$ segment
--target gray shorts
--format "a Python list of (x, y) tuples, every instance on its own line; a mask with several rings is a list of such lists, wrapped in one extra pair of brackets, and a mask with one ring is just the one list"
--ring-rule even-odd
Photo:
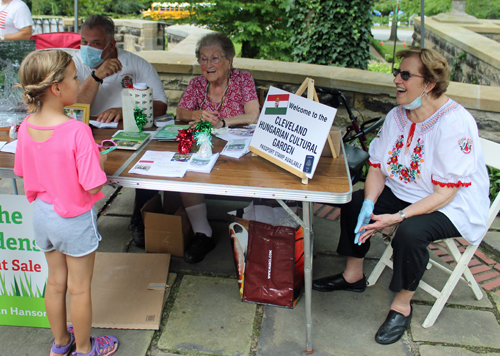
[(66, 218), (62, 217), (55, 212), (53, 206), (38, 198), (34, 201), (33, 218), (33, 227), (36, 244), (38, 248), (44, 252), (55, 250), (70, 256), (77, 257), (88, 255), (98, 248), (101, 237), (97, 229), (96, 213), (94, 208), (78, 216), (70, 218)]

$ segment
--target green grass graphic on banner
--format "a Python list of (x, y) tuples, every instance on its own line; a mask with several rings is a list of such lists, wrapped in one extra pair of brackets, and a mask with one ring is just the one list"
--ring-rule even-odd
[(0, 296), (0, 325), (20, 326), (39, 327), (49, 328), (50, 326), (46, 314), (44, 302), (43, 298), (12, 296)]
[(36, 293), (33, 292), (32, 287), (31, 278), (28, 279), (28, 276), (24, 272), (24, 281), (20, 277), (19, 281), (15, 276), (14, 281), (11, 287), (11, 292), (9, 293), (5, 283), (4, 275), (0, 272), (0, 284), (1, 288), (0, 292), (0, 296), (12, 296), (25, 297), (44, 298), (46, 284), (45, 282), (44, 287), (42, 293), (37, 286)]

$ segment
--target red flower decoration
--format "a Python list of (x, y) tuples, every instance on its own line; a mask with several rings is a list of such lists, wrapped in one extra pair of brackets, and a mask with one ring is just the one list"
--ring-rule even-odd
[(401, 175), (404, 177), (408, 177), (408, 169), (407, 171), (406, 167), (405, 167), (401, 169)]
[(418, 170), (418, 162), (414, 161), (412, 161), (410, 165), (412, 169), (416, 170), (417, 168)]
[(191, 129), (181, 129), (178, 133), (177, 138), (176, 136), (176, 141), (179, 141), (178, 148), (178, 152), (183, 154), (190, 153), (195, 140)]
[(392, 156), (390, 159), (391, 163), (392, 163), (396, 164), (398, 161), (398, 156)]
[(403, 147), (403, 143), (402, 141), (398, 141), (395, 146), (397, 149), (401, 149)]

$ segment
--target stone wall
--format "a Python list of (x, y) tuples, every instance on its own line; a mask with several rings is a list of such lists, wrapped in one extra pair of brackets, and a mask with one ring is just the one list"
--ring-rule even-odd
[[(314, 79), (316, 87), (334, 88), (342, 91), (347, 98), (349, 105), (357, 110), (367, 119), (386, 115), (396, 104), (396, 93), (392, 74), (372, 72), (354, 69), (319, 65), (239, 58), (235, 58), (234, 67), (251, 73), (255, 80), (258, 92), (264, 95), (266, 90), (270, 85), (281, 88), (290, 92), (295, 92), (307, 76)], [(458, 83), (450, 83), (447, 94), (468, 109), (475, 117), (481, 132), (481, 136), (495, 141), (500, 142), (500, 97), (496, 87)], [(170, 52), (149, 51), (137, 53), (155, 66), (163, 83), (166, 94), (169, 101), (169, 112), (174, 113), (181, 97), (190, 80), (196, 76), (201, 75), (201, 70), (194, 55)], [(345, 110), (340, 109), (335, 120), (336, 125), (345, 126), (348, 119)], [(319, 94), (320, 101), (328, 101), (329, 96)]]
[[(166, 24), (163, 22), (140, 20), (130, 19), (113, 19), (115, 26), (115, 39), (117, 42), (117, 47), (131, 52), (135, 52), (157, 50), (164, 51), (166, 46), (165, 37), (165, 30)], [(73, 32), (74, 28), (74, 18), (64, 18), (60, 27), (54, 24), (59, 24), (61, 19), (44, 19), (43, 26), (37, 26), (40, 30), (39, 33), (46, 32), (55, 32), (51, 29), (56, 28), (60, 31), (65, 32)], [(84, 20), (79, 20), (79, 27), (80, 29)], [(49, 28), (48, 24), (52, 24)], [(44, 28), (49, 30), (44, 31)]]
[[(495, 40), (500, 38), (500, 26), (490, 22), (483, 23), (479, 25), (473, 25), (463, 26), (456, 24), (435, 21), (431, 18), (426, 18), (425, 23), (425, 47), (436, 49), (446, 57), (452, 69), (452, 80), (457, 82), (477, 84), (491, 86), (500, 86), (500, 43)], [(420, 43), (421, 35), (420, 19), (416, 19), (413, 38), (415, 43)]]

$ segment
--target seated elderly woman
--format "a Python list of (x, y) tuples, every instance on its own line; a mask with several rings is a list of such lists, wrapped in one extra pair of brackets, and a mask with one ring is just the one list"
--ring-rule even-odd
[(342, 207), (341, 232), (337, 252), (347, 257), (346, 269), (342, 273), (313, 281), (313, 289), (325, 292), (340, 290), (363, 292), (366, 287), (366, 279), (363, 273), (363, 260), (370, 247), (370, 238), (374, 233), (392, 225), (400, 224), (392, 241), (394, 270), (389, 289), (396, 293), (387, 317), (374, 337), (379, 344), (390, 344), (399, 340), (409, 326), (412, 315), (411, 300), (425, 271), (429, 258), (427, 247), (433, 241), (445, 238), (463, 236), (470, 244), (477, 244), (485, 231), (489, 204), (489, 182), (475, 120), (462, 106), (444, 95), (449, 82), (449, 69), (446, 59), (434, 50), (416, 47), (398, 52), (397, 57), (403, 59), (399, 68), (393, 70), (398, 106), (387, 115), (384, 125), (370, 145), (370, 167), (364, 189), (354, 193), (351, 202)]
[[(215, 32), (206, 35), (198, 41), (195, 54), (202, 70), (202, 75), (191, 80), (179, 103), (176, 114), (176, 119), (194, 124), (202, 119), (211, 122), (214, 128), (218, 128), (236, 125), (256, 123), (259, 115), (259, 105), (253, 78), (248, 72), (232, 68), (235, 50), (232, 42), (225, 34)], [(184, 258), (186, 262), (195, 263), (201, 261), (215, 246), (212, 236), (212, 230), (208, 222), (205, 200), (203, 195), (182, 193), (183, 202), (196, 235), (186, 251)]]

